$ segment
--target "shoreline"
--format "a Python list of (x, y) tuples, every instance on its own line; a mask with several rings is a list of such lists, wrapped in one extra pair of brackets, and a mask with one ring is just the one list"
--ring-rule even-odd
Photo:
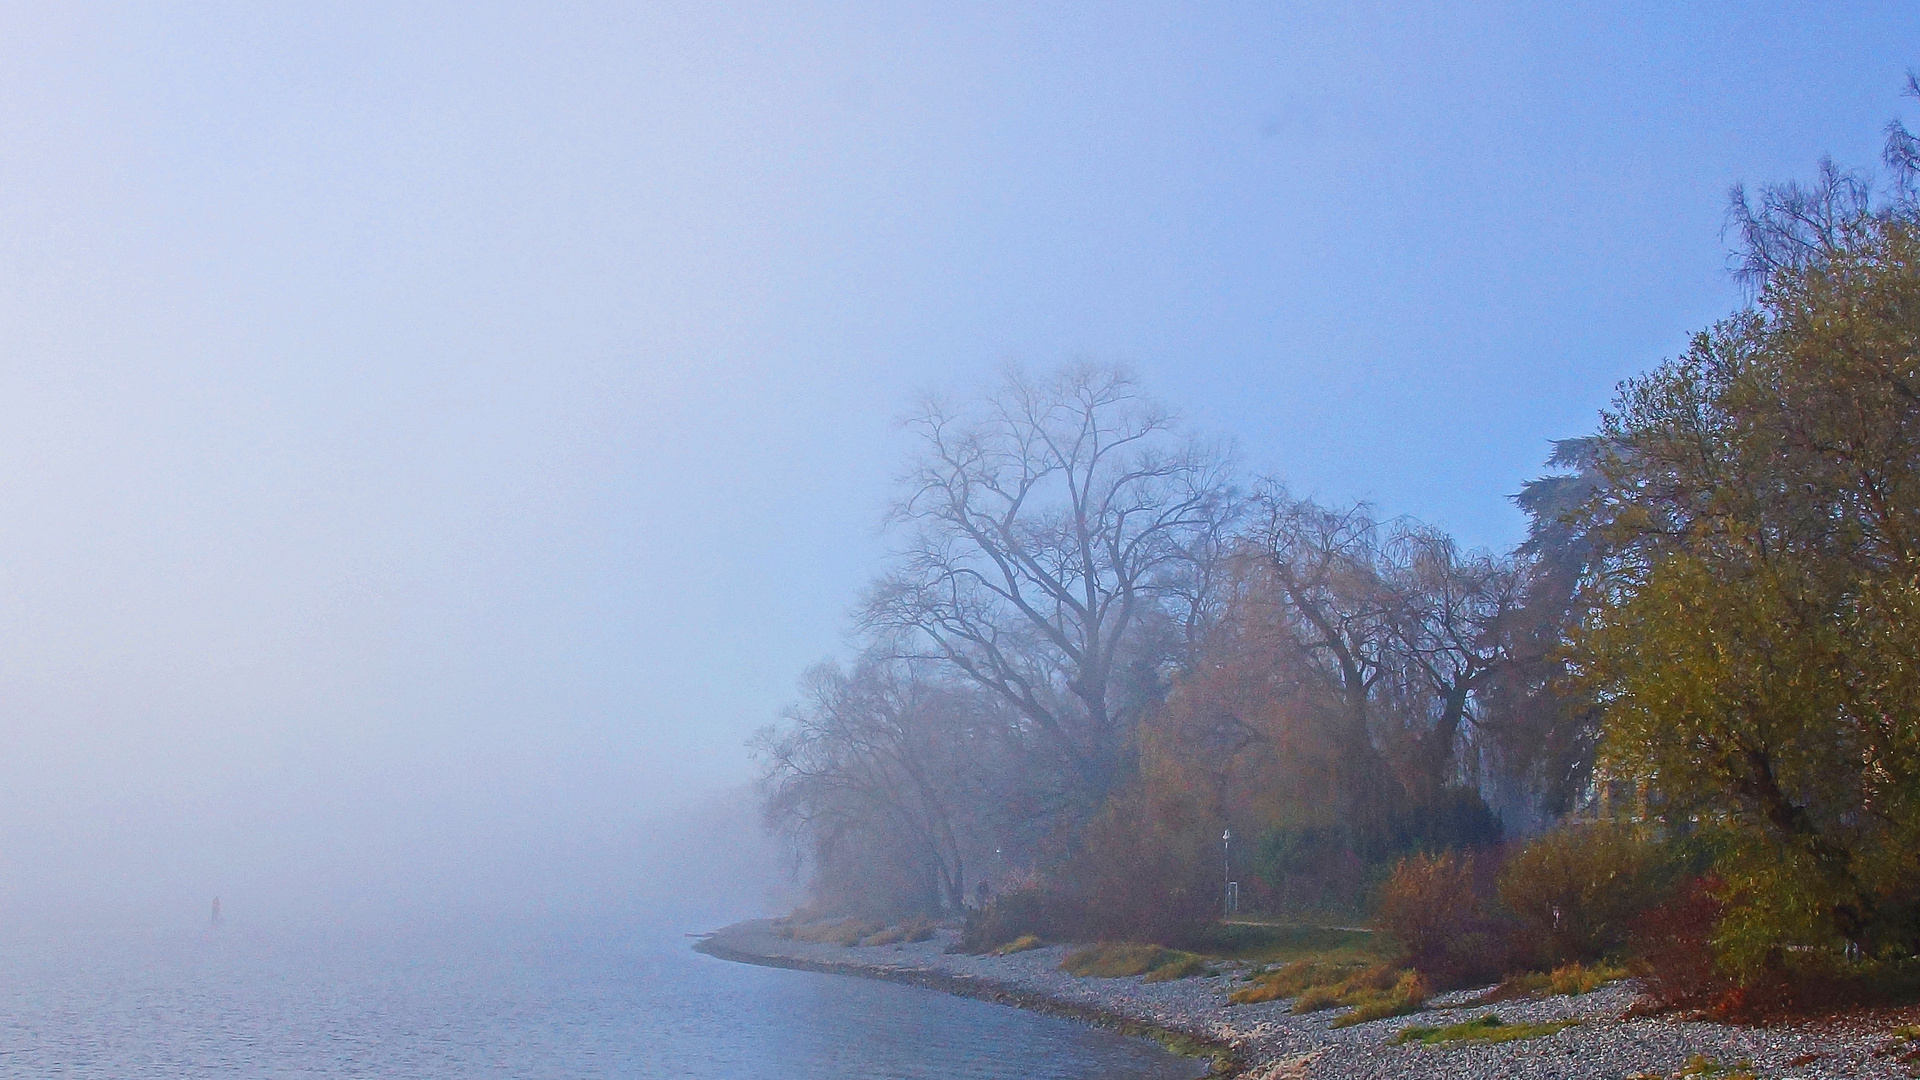
[[(1225, 995), (1249, 965), (1221, 961), (1220, 973), (1148, 985), (1141, 977), (1081, 978), (1058, 971), (1067, 946), (1051, 945), (1002, 957), (947, 953), (958, 933), (947, 927), (926, 942), (844, 947), (783, 938), (770, 918), (732, 924), (703, 936), (692, 948), (720, 960), (895, 982), (1047, 1014), (1157, 1041), (1177, 1054), (1211, 1060), (1208, 1077), (1247, 1080), (1420, 1080), (1431, 1077), (1613, 1080), (1674, 1077), (1696, 1053), (1730, 1068), (1745, 1060), (1763, 1080), (1907, 1080), (1913, 1065), (1899, 1060), (1920, 1042), (1895, 1039), (1894, 1027), (1915, 1022), (1910, 1011), (1879, 1011), (1765, 1029), (1627, 1013), (1636, 993), (1630, 981), (1585, 994), (1472, 1005), (1477, 990), (1442, 994), (1420, 1013), (1332, 1029), (1333, 1010), (1293, 1015), (1287, 1001), (1229, 1006)], [(1574, 1022), (1559, 1033), (1501, 1043), (1465, 1043), (1442, 1046), (1392, 1045), (1392, 1039), (1404, 1026), (1454, 1024), (1497, 1013), (1506, 1023)]]
[(706, 935), (692, 946), (694, 951), (723, 960), (760, 966), (872, 979), (927, 989), (1071, 1020), (1125, 1035), (1152, 1039), (1180, 1056), (1210, 1059), (1212, 1065), (1207, 1078), (1232, 1078), (1242, 1076), (1245, 1066), (1232, 1044), (1210, 1036), (1156, 1024), (1118, 1012), (1049, 996), (986, 977), (945, 972), (923, 967), (898, 967), (879, 964), (782, 955), (736, 947), (728, 941), (738, 941), (742, 935), (728, 933), (748, 927), (770, 927), (771, 919), (734, 924)]

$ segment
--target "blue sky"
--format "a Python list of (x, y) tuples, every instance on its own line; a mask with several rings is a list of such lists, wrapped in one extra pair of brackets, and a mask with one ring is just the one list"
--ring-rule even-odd
[(611, 851), (657, 806), (748, 774), (741, 741), (785, 701), (801, 668), (844, 647), (845, 611), (885, 548), (876, 526), (904, 447), (893, 421), (923, 388), (968, 389), (1008, 362), (1121, 361), (1203, 430), (1233, 437), (1246, 466), (1333, 501), (1361, 498), (1441, 523), (1472, 544), (1508, 546), (1523, 524), (1504, 497), (1539, 469), (1549, 439), (1586, 432), (1617, 381), (1656, 362), (1739, 303), (1720, 230), (1729, 185), (1808, 176), (1820, 154), (1870, 168), (1920, 53), (1920, 14), (1905, 4), (627, 5), (177, 5), (13, 5), (0, 14), (0, 598), (0, 857), (32, 888), (191, 895), (382, 875), (431, 851), (443, 872), (584, 835)]

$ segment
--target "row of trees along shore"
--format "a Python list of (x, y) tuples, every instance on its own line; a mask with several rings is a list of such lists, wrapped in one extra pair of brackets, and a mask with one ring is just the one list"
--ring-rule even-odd
[(1624, 383), (1592, 434), (1555, 443), (1548, 474), (1513, 496), (1531, 522), (1527, 540), (1509, 553), (1464, 550), (1441, 530), (1364, 505), (1325, 505), (1238, 471), (1227, 452), (1185, 430), (1121, 369), (1076, 365), (1039, 378), (1013, 372), (976, 400), (927, 399), (907, 423), (918, 445), (890, 513), (895, 554), (857, 606), (860, 657), (808, 672), (800, 701), (756, 739), (768, 822), (797, 841), (821, 912), (969, 912), (969, 939), (985, 948), (1015, 934), (1178, 943), (1218, 931), (1225, 871), (1239, 881), (1241, 911), (1311, 921), (1381, 920), (1431, 978), (1459, 983), (1529, 967), (1636, 954), (1649, 984), (1672, 999), (1742, 1002), (1912, 984), (1920, 946), (1920, 163), (1915, 137), (1891, 124), (1883, 184), (1823, 163), (1817, 181), (1734, 192), (1729, 217), (1750, 305), (1694, 337), (1684, 354)]

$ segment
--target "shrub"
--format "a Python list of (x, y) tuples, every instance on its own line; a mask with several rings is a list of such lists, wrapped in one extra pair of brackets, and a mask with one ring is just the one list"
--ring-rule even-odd
[(1576, 961), (1590, 961), (1618, 953), (1625, 946), (1639, 916), (1670, 897), (1671, 875), (1659, 850), (1628, 827), (1610, 822), (1560, 828), (1539, 837), (1509, 859), (1498, 878), (1499, 897), (1516, 922), (1515, 951), (1528, 962), (1544, 968)]
[(1311, 986), (1300, 992), (1295, 998), (1290, 1010), (1296, 1014), (1304, 1014), (1334, 1007), (1341, 1003), (1341, 995), (1334, 986)]
[(1576, 962), (1556, 967), (1548, 976), (1548, 987), (1553, 994), (1572, 996), (1587, 994), (1610, 982), (1617, 980), (1626, 974), (1624, 969), (1606, 964), (1586, 965)]
[(1443, 985), (1457, 985), (1480, 978), (1496, 979), (1506, 962), (1500, 938), (1492, 929), (1489, 911), (1475, 889), (1473, 858), (1450, 852), (1437, 856), (1419, 854), (1403, 859), (1394, 868), (1381, 893), (1378, 917), (1383, 929), (1403, 947), (1412, 966)]
[(1732, 985), (1716, 964), (1712, 941), (1725, 908), (1718, 895), (1721, 884), (1714, 878), (1698, 878), (1686, 884), (1674, 898), (1642, 915), (1630, 940), (1634, 957), (1630, 970), (1640, 978), (1647, 1002), (1658, 1009), (1702, 1002), (1724, 994)]
[(982, 954), (1029, 935), (1045, 940), (1070, 940), (1081, 932), (1085, 922), (1083, 910), (1073, 900), (1058, 893), (1040, 888), (1023, 888), (1000, 893), (981, 908), (969, 912), (956, 951)]
[(1248, 869), (1269, 890), (1280, 909), (1346, 918), (1363, 910), (1367, 893), (1377, 884), (1397, 855), (1484, 847), (1499, 843), (1503, 825), (1476, 790), (1466, 787), (1446, 787), (1421, 804), (1399, 810), (1365, 826), (1350, 824), (1280, 824), (1256, 837)]
[(1449, 850), (1487, 847), (1500, 843), (1504, 825), (1475, 788), (1464, 786), (1447, 786), (1435, 797), (1403, 814), (1394, 824), (1394, 839), (1399, 847), (1433, 853)]
[(1320, 913), (1337, 912), (1348, 918), (1358, 914), (1364, 905), (1369, 866), (1354, 850), (1345, 830), (1329, 827), (1307, 826), (1278, 826), (1260, 834), (1254, 842), (1249, 868), (1254, 878), (1270, 890), (1279, 910)]

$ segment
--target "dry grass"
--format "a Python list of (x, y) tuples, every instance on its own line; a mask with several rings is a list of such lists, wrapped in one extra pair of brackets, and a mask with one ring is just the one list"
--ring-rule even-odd
[(1169, 950), (1167, 959), (1146, 974), (1144, 982), (1161, 982), (1172, 981), (1205, 974), (1207, 970), (1207, 960), (1196, 954), (1173, 950)]
[(1549, 973), (1527, 972), (1510, 974), (1499, 984), (1474, 1000), (1474, 1004), (1489, 1004), (1501, 1001), (1557, 995), (1577, 995), (1589, 993), (1628, 974), (1624, 967), (1603, 963), (1588, 966), (1575, 962), (1560, 966)]
[(990, 951), (990, 955), (997, 956), (1005, 956), (1042, 947), (1044, 943), (1040, 938), (1032, 934), (1025, 934)]
[(1627, 974), (1624, 968), (1603, 963), (1588, 966), (1575, 962), (1555, 968), (1549, 975), (1549, 987), (1555, 995), (1579, 995), (1590, 993), (1604, 985), (1622, 978)]
[(929, 940), (935, 935), (935, 927), (932, 922), (923, 918), (886, 928), (865, 937), (858, 943), (863, 946), (875, 946), (902, 943), (911, 943)]
[(1291, 1009), (1295, 1014), (1303, 1014), (1335, 1007), (1341, 1005), (1341, 994), (1332, 986), (1311, 986), (1300, 992), (1294, 999)]
[(1337, 1027), (1418, 1011), (1432, 995), (1431, 987), (1419, 973), (1382, 964), (1363, 967), (1315, 960), (1300, 960), (1276, 971), (1256, 976), (1254, 984), (1231, 993), (1228, 1000), (1239, 1005), (1292, 998), (1291, 1012), (1301, 1014), (1344, 1006), (1352, 1011), (1334, 1020)]
[(1278, 969), (1255, 975), (1252, 985), (1229, 994), (1229, 1000), (1236, 1004), (1250, 1004), (1298, 997), (1314, 988), (1331, 988), (1340, 984), (1353, 975), (1369, 969), (1371, 965), (1357, 961), (1331, 960), (1316, 957), (1294, 961)]
[(1194, 954), (1159, 946), (1125, 943), (1102, 943), (1078, 950), (1068, 955), (1061, 964), (1061, 970), (1079, 977), (1111, 978), (1146, 975), (1150, 981), (1166, 981), (1200, 973), (1205, 969), (1205, 959)]
[(1335, 1019), (1330, 1026), (1338, 1028), (1419, 1011), (1432, 996), (1432, 988), (1423, 975), (1416, 971), (1408, 970), (1402, 973), (1391, 989), (1380, 991), (1359, 990), (1342, 999), (1342, 1003), (1352, 1006), (1351, 1011)]

